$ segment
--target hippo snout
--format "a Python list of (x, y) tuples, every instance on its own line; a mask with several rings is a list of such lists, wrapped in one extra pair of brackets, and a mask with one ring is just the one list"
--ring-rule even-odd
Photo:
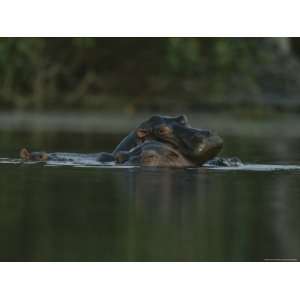
[(197, 163), (203, 163), (215, 157), (221, 150), (223, 146), (223, 141), (221, 137), (217, 135), (213, 134), (207, 134), (207, 136), (206, 137), (202, 137), (202, 140), (199, 140), (199, 144), (194, 149), (192, 156), (193, 157), (197, 160)]
[(184, 151), (185, 155), (197, 164), (201, 164), (215, 157), (221, 150), (223, 146), (223, 141), (221, 137), (213, 131), (206, 129), (195, 129), (189, 128), (191, 129), (185, 129), (181, 139), (184, 141), (184, 148), (186, 148)]

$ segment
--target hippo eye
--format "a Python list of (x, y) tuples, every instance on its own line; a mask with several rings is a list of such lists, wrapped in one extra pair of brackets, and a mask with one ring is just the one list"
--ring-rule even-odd
[(164, 135), (169, 133), (170, 131), (168, 127), (164, 126), (163, 126), (159, 128), (158, 132), (160, 135)]
[(148, 134), (149, 136), (149, 134), (148, 130), (141, 128), (139, 128), (136, 133), (136, 134), (139, 139), (144, 139)]

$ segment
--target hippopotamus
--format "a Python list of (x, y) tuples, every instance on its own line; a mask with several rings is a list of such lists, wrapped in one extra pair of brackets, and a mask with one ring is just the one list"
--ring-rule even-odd
[[(146, 166), (174, 166), (178, 167), (195, 166), (200, 166), (204, 163), (216, 157), (222, 148), (223, 142), (221, 138), (215, 133), (207, 129), (200, 129), (192, 128), (184, 115), (173, 117), (155, 115), (143, 122), (127, 136), (122, 140), (112, 153), (105, 153), (105, 152), (93, 154), (78, 155), (104, 163), (109, 162), (114, 162), (118, 164), (138, 164)], [(41, 161), (50, 160), (65, 161), (72, 160), (72, 156), (64, 153), (29, 152), (27, 149), (21, 149), (20, 157), (26, 160), (36, 160)]]

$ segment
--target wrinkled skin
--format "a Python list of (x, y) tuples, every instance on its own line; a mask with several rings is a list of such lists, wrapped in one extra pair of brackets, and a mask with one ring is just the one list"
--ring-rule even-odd
[[(79, 156), (97, 160), (101, 162), (114, 162), (128, 164), (138, 164), (146, 165), (165, 166), (199, 166), (216, 156), (222, 148), (223, 142), (219, 136), (208, 130), (191, 128), (185, 116), (171, 117), (155, 115), (141, 124), (126, 137), (121, 142), (112, 153), (85, 154)], [(65, 153), (55, 153), (49, 154), (45, 152), (30, 152), (26, 149), (21, 149), (20, 157), (26, 160), (38, 160), (43, 161), (47, 160), (72, 161), (72, 156)], [(119, 158), (128, 156), (126, 160)]]
[(120, 151), (116, 156), (116, 162), (120, 164), (127, 165), (137, 165), (151, 167), (189, 167), (194, 165), (193, 163), (170, 145), (153, 140), (151, 141), (147, 141), (137, 146), (129, 151)]

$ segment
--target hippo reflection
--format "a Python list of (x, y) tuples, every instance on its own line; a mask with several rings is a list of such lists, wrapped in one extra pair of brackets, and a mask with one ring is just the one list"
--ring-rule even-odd
[[(80, 155), (96, 161), (105, 163), (110, 162), (127, 165), (131, 164), (136, 165), (164, 167), (176, 167), (199, 166), (208, 161), (216, 157), (222, 148), (223, 142), (219, 136), (209, 130), (192, 128), (188, 122), (186, 116), (182, 116), (172, 117), (155, 115), (150, 118), (141, 124), (127, 136), (125, 137), (112, 153), (103, 153)], [(52, 160), (65, 161), (72, 160), (72, 156), (65, 153), (30, 152), (26, 149), (21, 149), (20, 157), (26, 160), (36, 160), (41, 161)]]

